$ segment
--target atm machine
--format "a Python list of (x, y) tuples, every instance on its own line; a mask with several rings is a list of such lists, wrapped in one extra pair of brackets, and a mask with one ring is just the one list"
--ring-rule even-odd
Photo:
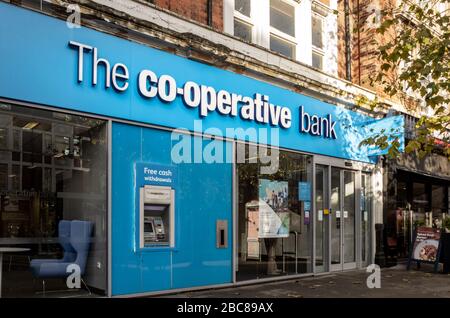
[(140, 248), (163, 246), (174, 247), (174, 213), (175, 191), (170, 187), (146, 185), (140, 188)]

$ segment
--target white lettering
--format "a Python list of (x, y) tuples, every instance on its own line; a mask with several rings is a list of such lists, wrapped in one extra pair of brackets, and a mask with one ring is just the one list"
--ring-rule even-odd
[(166, 102), (171, 102), (175, 100), (177, 94), (177, 90), (176, 83), (174, 78), (168, 75), (162, 75), (159, 80), (158, 87), (158, 94), (161, 99)]
[[(112, 70), (112, 79), (113, 87), (117, 90), (121, 92), (125, 91), (128, 87), (129, 84), (128, 84), (127, 80), (129, 79), (129, 75), (127, 67), (123, 64), (122, 63), (118, 63), (116, 64), (115, 64)], [(118, 80), (124, 81), (124, 82), (122, 86), (119, 85)], [(122, 71), (119, 74), (118, 71)]]
[[(138, 77), (138, 91), (145, 98), (159, 97), (163, 101), (169, 103), (175, 101), (179, 94), (186, 107), (198, 108), (200, 117), (206, 117), (212, 112), (216, 112), (222, 115), (235, 116), (239, 115), (244, 120), (252, 121), (273, 126), (279, 126), (286, 129), (292, 126), (292, 114), (290, 108), (270, 103), (268, 95), (257, 93), (252, 97), (231, 93), (226, 90), (217, 90), (213, 86), (201, 85), (192, 81), (186, 81), (182, 87), (178, 87), (175, 79), (167, 74), (159, 77), (152, 70), (141, 70)], [(119, 92), (125, 92), (129, 86), (130, 73), (126, 65), (122, 63), (111, 64), (106, 58), (100, 58), (96, 47), (91, 46), (73, 41), (69, 41), (69, 46), (78, 50), (78, 66), (77, 79), (79, 83), (84, 81), (84, 53), (92, 51), (92, 86), (98, 85), (98, 69), (101, 65), (104, 69), (103, 77), (106, 88), (112, 87)], [(300, 132), (331, 139), (336, 139), (336, 123), (332, 119), (331, 114), (321, 117), (317, 115), (311, 115), (305, 111), (303, 106), (300, 106), (299, 123)]]
[(216, 96), (216, 92), (214, 88), (202, 85), (201, 88), (201, 106), (200, 115), (203, 117), (207, 116), (209, 111), (214, 111), (216, 108), (216, 103), (217, 101)]
[(230, 93), (224, 90), (222, 90), (218, 92), (217, 97), (217, 106), (218, 110), (221, 114), (226, 115), (230, 114), (232, 110), (231, 105), (231, 97)]
[(94, 48), (91, 46), (90, 46), (73, 41), (70, 41), (69, 44), (70, 47), (78, 47), (78, 82), (82, 82), (83, 80), (83, 75), (84, 61), (83, 57), (84, 53), (84, 50), (90, 51)]
[[(151, 98), (156, 96), (158, 92), (156, 87), (152, 87), (151, 84), (156, 84), (157, 82), (157, 77), (155, 73), (151, 71), (147, 70), (144, 70), (140, 72), (138, 82), (139, 87), (139, 91), (144, 97)], [(151, 83), (148, 86), (147, 83)]]
[(184, 96), (184, 101), (188, 106), (193, 107), (198, 107), (201, 101), (200, 88), (198, 84), (194, 82), (190, 81), (189, 81), (185, 83), (184, 88), (184, 93), (183, 98)]

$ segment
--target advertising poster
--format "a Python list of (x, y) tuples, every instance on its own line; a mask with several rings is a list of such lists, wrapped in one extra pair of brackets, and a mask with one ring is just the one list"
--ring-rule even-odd
[(419, 227), (417, 230), (417, 234), (416, 239), (414, 243), (412, 259), (417, 261), (432, 262), (436, 262), (438, 255), (439, 246), (440, 240), (440, 232), (439, 230), (427, 227)]
[(289, 236), (290, 218), (290, 212), (288, 209), (288, 182), (284, 181), (274, 181), (263, 179), (261, 179), (259, 185), (259, 238), (280, 238)]

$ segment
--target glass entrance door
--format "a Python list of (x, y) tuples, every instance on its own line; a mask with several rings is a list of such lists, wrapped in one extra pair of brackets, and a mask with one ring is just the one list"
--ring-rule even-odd
[(343, 202), (342, 209), (343, 213), (342, 217), (343, 228), (341, 228), (343, 239), (343, 265), (344, 269), (356, 267), (356, 186), (355, 182), (356, 180), (354, 171), (343, 170), (341, 173), (341, 178), (343, 185)]
[(357, 233), (356, 192), (356, 172), (340, 168), (321, 165), (316, 165), (316, 172), (316, 268), (316, 272), (327, 271), (335, 271), (354, 268), (356, 267), (356, 242)]
[(314, 215), (315, 233), (315, 272), (325, 272), (329, 271), (329, 193), (329, 167), (324, 165), (316, 165), (315, 174), (315, 211)]
[(341, 231), (343, 227), (342, 221), (342, 211), (341, 176), (341, 170), (337, 168), (331, 168), (331, 193), (330, 197), (331, 209), (331, 227), (330, 232), (331, 240), (331, 245), (330, 249), (331, 253), (331, 264), (332, 270), (337, 270), (342, 268), (342, 235)]
[(331, 206), (331, 227), (330, 231), (331, 245), (330, 249), (331, 253), (331, 270), (341, 270), (356, 267), (356, 203), (356, 195), (355, 172), (333, 167), (331, 169), (331, 194), (330, 198)]

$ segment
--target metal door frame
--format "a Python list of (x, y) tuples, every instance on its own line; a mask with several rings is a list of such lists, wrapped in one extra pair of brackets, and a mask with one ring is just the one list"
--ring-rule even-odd
[[(328, 182), (327, 189), (328, 195), (327, 199), (328, 203), (328, 209), (331, 205), (330, 197), (331, 191), (331, 168), (340, 168), (340, 191), (341, 199), (340, 206), (342, 210), (343, 205), (344, 183), (344, 179), (343, 175), (345, 170), (355, 172), (355, 229), (354, 233), (355, 237), (355, 262), (344, 263), (344, 222), (342, 222), (340, 233), (341, 244), (340, 245), (340, 264), (331, 265), (331, 222), (329, 217), (328, 226), (328, 234), (326, 234), (328, 242), (328, 262), (327, 266), (323, 266), (325, 271), (338, 271), (354, 269), (362, 266), (361, 246), (362, 242), (361, 215), (360, 199), (361, 183), (361, 175), (362, 171), (367, 172), (372, 172), (374, 165), (322, 156), (314, 156), (313, 167), (313, 193), (314, 199), (313, 230), (315, 231), (316, 228), (315, 224), (317, 220), (315, 202), (315, 179), (316, 165), (328, 166)], [(315, 266), (315, 255), (316, 251), (315, 244), (315, 232), (314, 232), (313, 263)], [(341, 219), (343, 219), (343, 211), (341, 212)], [(314, 272), (317, 272), (317, 268), (314, 266)], [(371, 239), (371, 235), (369, 234), (369, 239)]]

